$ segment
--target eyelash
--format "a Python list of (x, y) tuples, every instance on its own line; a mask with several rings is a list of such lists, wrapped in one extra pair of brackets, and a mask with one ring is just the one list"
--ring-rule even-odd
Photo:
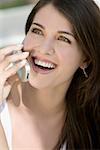
[[(59, 36), (57, 40), (58, 40), (71, 44), (71, 41), (67, 38), (63, 36)], [(36, 34), (39, 35), (43, 35), (43, 33), (40, 29), (36, 28), (33, 28), (31, 31)]]
[(67, 43), (71, 44), (71, 41), (67, 38), (63, 36), (59, 36), (58, 39), (59, 40), (60, 40)]
[(43, 35), (43, 33), (40, 29), (36, 28), (33, 28), (31, 31), (36, 34), (41, 35)]

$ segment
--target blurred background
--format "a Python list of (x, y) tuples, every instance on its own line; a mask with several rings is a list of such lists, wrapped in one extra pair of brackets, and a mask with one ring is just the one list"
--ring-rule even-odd
[(25, 28), (25, 23), (30, 12), (33, 7), (37, 2), (39, 0), (0, 0), (0, 48), (11, 44), (18, 44), (22, 42), (25, 36), (24, 32)]
[[(25, 36), (24, 32), (25, 28), (25, 23), (30, 12), (33, 7), (39, 0), (0, 0), (0, 48), (11, 44), (18, 44), (22, 42)], [(96, 2), (99, 6), (100, 8), (100, 0), (95, 0)], [(76, 1), (77, 3), (77, 0)]]

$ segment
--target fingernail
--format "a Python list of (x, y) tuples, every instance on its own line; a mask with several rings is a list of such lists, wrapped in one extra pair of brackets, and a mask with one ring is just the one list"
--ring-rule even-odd
[(24, 52), (22, 53), (26, 55), (27, 54), (28, 56), (29, 52)]
[(23, 64), (27, 63), (27, 60), (25, 59), (23, 60), (19, 63)]

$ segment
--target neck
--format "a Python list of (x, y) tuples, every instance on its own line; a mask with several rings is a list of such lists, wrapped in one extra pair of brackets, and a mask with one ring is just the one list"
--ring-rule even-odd
[(65, 104), (65, 100), (66, 90), (67, 92), (66, 88), (57, 88), (59, 87), (52, 89), (43, 89), (39, 90), (32, 87), (31, 87), (29, 83), (24, 83), (24, 85), (22, 87), (23, 92), (22, 92), (23, 94), (22, 105), (24, 105), (24, 107), (30, 110), (32, 110), (30, 111), (39, 115), (48, 116), (52, 116), (59, 113), (63, 112), (64, 114), (65, 106), (66, 106)]

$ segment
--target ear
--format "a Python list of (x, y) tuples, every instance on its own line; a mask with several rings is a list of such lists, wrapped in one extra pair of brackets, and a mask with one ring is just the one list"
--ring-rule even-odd
[(83, 69), (87, 68), (88, 66), (88, 64), (86, 63), (82, 63), (84, 64), (80, 65), (80, 68)]
[(80, 68), (83, 69), (87, 68), (89, 66), (90, 62), (89, 60), (85, 58), (80, 65)]

